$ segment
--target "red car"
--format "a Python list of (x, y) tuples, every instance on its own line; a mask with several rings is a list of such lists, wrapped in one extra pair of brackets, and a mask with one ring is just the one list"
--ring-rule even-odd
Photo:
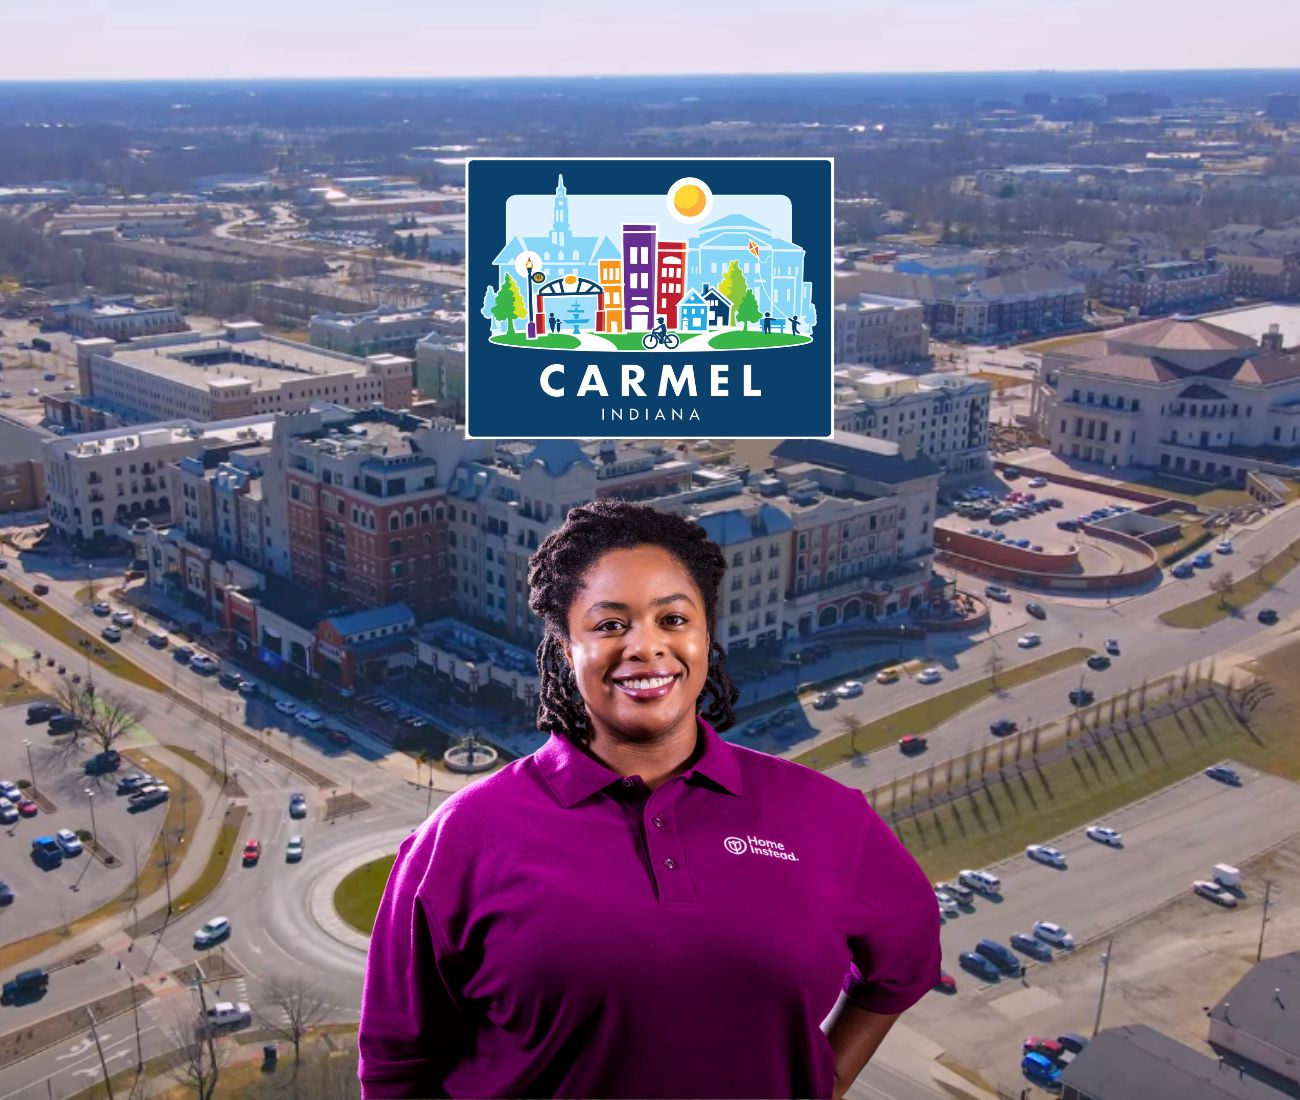
[(955, 980), (952, 976), (945, 971), (941, 971), (940, 977), (933, 987), (934, 991), (952, 994), (956, 992), (957, 988)]
[(344, 747), (350, 744), (350, 736), (345, 732), (341, 730), (332, 728), (327, 731), (327, 737), (330, 742), (337, 746)]
[(39, 808), (35, 802), (24, 797), (19, 799), (17, 803), (17, 808), (20, 815), (30, 818), (37, 815)]
[(260, 857), (260, 842), (255, 839), (249, 839), (246, 843), (243, 853), (243, 862), (244, 866), (251, 866), (256, 864)]
[(1063, 1044), (1054, 1039), (1046, 1039), (1031, 1035), (1025, 1039), (1022, 1047), (1023, 1053), (1039, 1053), (1056, 1061), (1065, 1051)]

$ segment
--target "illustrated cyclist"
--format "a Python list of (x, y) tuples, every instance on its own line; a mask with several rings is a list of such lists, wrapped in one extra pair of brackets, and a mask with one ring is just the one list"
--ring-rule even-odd
[(651, 330), (651, 334), (655, 336), (661, 342), (666, 341), (667, 336), (666, 321), (665, 317), (661, 316), (657, 318), (658, 324)]

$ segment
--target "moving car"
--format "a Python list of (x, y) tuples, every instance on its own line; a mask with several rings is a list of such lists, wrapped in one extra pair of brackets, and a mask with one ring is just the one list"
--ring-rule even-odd
[(1032, 631), (1021, 636), (1017, 640), (1017, 645), (1021, 648), (1031, 648), (1036, 647), (1041, 644), (1042, 640), (1041, 635)]
[(1045, 488), (1048, 484), (1047, 479), (1040, 476), (1035, 476), (1029, 480), (1027, 484), (1032, 488)]
[(988, 585), (985, 589), (985, 596), (990, 599), (1000, 602), (1007, 603), (1011, 602), (1011, 594), (1009, 590), (1002, 586), (998, 585)]
[(194, 934), (193, 943), (196, 948), (208, 947), (228, 937), (231, 931), (231, 924), (230, 919), (220, 915), (208, 921)]
[(1025, 604), (1025, 611), (1036, 618), (1041, 620), (1046, 618), (1046, 612), (1043, 606), (1036, 602), (1029, 602)]
[(287, 699), (281, 699), (275, 702), (275, 709), (279, 712), (286, 715), (293, 715), (298, 709), (297, 704), (291, 700)]
[(286, 862), (296, 862), (302, 860), (304, 849), (304, 838), (300, 835), (293, 835), (288, 840), (286, 850)]
[(1054, 957), (1050, 946), (1031, 935), (1017, 932), (1010, 937), (1010, 942), (1013, 948), (1039, 961), (1051, 961)]
[(1268, 625), (1273, 625), (1277, 623), (1279, 618), (1278, 613), (1275, 609), (1269, 608), (1262, 608), (1257, 615), (1257, 619), (1261, 624)]
[(134, 616), (131, 612), (121, 610), (113, 612), (110, 620), (116, 625), (122, 628), (130, 628), (134, 626), (135, 622)]
[(1066, 858), (1060, 850), (1050, 845), (1032, 844), (1026, 847), (1026, 855), (1033, 860), (1050, 866), (1062, 868), (1066, 867)]
[(107, 625), (101, 631), (101, 635), (107, 642), (116, 643), (120, 641), (122, 636), (120, 629), (112, 625)]
[(1192, 564), (1195, 568), (1208, 568), (1213, 566), (1214, 562), (1213, 555), (1209, 552), (1203, 552), (1194, 556)]
[(1008, 718), (1001, 718), (990, 724), (990, 732), (996, 736), (1003, 736), (1011, 734), (1017, 731), (1018, 725), (1015, 721)]
[(836, 697), (832, 692), (827, 692), (823, 691), (818, 693), (813, 700), (813, 707), (818, 710), (827, 709), (835, 705)]
[(83, 847), (82, 843), (75, 833), (68, 829), (61, 829), (55, 835), (55, 840), (65, 856), (75, 856), (81, 854)]
[(290, 818), (298, 819), (306, 817), (307, 813), (307, 803), (304, 795), (296, 792), (291, 795), (289, 806)]
[(111, 605), (105, 601), (99, 600), (92, 603), (92, 610), (93, 614), (99, 617), (108, 617), (112, 612)]
[(46, 970), (32, 969), (18, 973), (13, 979), (4, 983), (1, 998), (4, 1004), (12, 1004), (27, 1000), (35, 999), (44, 994), (48, 986), (50, 976)]
[(168, 800), (170, 796), (169, 788), (165, 785), (159, 784), (151, 784), (141, 787), (128, 798), (128, 812), (135, 812), (149, 808)]
[(1218, 544), (1216, 548), (1216, 552), (1222, 555), (1229, 555), (1233, 553), (1233, 546), (1230, 540), (1225, 539)]
[(891, 684), (899, 681), (901, 674), (900, 668), (895, 666), (879, 670), (875, 677), (875, 681), (879, 684)]
[(1112, 656), (1118, 656), (1120, 653), (1120, 644), (1117, 638), (1108, 638), (1104, 640), (1106, 653)]
[(1093, 654), (1087, 658), (1086, 664), (1089, 669), (1096, 671), (1102, 671), (1110, 668), (1111, 662), (1108, 656), (1101, 654)]
[(1212, 901), (1226, 908), (1235, 908), (1237, 904), (1237, 897), (1218, 883), (1210, 880), (1199, 880), (1192, 884), (1193, 892)]
[(1238, 772), (1234, 769), (1225, 765), (1216, 765), (1205, 769), (1204, 774), (1208, 777), (1233, 786), (1240, 786), (1242, 781)]
[(1091, 825), (1085, 831), (1087, 836), (1095, 841), (1114, 847), (1123, 847), (1123, 835), (1111, 827), (1103, 825)]
[(1083, 688), (1081, 689), (1072, 689), (1068, 694), (1069, 702), (1076, 707), (1091, 706), (1095, 700), (1095, 694), (1090, 688)]
[(925, 684), (931, 684), (939, 682), (942, 677), (940, 669), (936, 666), (928, 666), (919, 673), (916, 679), (918, 683)]
[(864, 687), (861, 682), (854, 680), (849, 680), (836, 687), (833, 693), (838, 697), (844, 699), (856, 697), (863, 693)]
[(243, 850), (242, 861), (244, 866), (252, 866), (257, 864), (260, 858), (260, 842), (256, 839), (249, 838), (246, 843)]
[(920, 735), (909, 735), (899, 739), (899, 747), (901, 752), (907, 755), (911, 755), (918, 754), (926, 750), (928, 743), (925, 737)]
[(1074, 940), (1071, 934), (1058, 924), (1048, 921), (1038, 921), (1033, 927), (1033, 934), (1039, 939), (1054, 946), (1064, 948), (1073, 948)]
[(199, 1023), (200, 1029), (215, 1031), (238, 1028), (250, 1024), (252, 1017), (250, 1005), (244, 1002), (218, 1002), (209, 1008)]
[(959, 964), (963, 969), (990, 983), (1001, 981), (1001, 973), (993, 963), (983, 956), (974, 952), (962, 952), (959, 956)]
[(44, 582), (39, 582), (33, 585), (33, 591), (35, 595), (40, 596), (47, 595), (49, 592), (49, 585)]

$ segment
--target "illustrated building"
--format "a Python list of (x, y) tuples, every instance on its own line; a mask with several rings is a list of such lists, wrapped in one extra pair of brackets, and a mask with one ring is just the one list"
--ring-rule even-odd
[[(733, 260), (737, 263), (755, 297), (760, 313), (767, 312), (778, 318), (798, 317), (806, 321), (812, 302), (812, 286), (804, 277), (805, 249), (776, 236), (764, 224), (740, 215), (729, 215), (703, 226), (697, 235), (688, 241), (688, 285), (698, 287), (720, 283)], [(758, 247), (758, 256), (751, 250), (751, 244)]]
[(599, 260), (599, 281), (604, 297), (604, 327), (602, 331), (613, 333), (623, 332), (623, 271), (622, 259), (616, 258)]
[(657, 226), (650, 224), (625, 224), (622, 229), (622, 247), (624, 322), (624, 331), (648, 331), (656, 325)]
[(678, 308), (678, 328), (683, 331), (696, 332), (705, 331), (709, 328), (710, 305), (698, 290), (691, 290), (680, 302)]
[(664, 317), (668, 330), (678, 329), (678, 305), (683, 296), (685, 283), (686, 245), (685, 241), (659, 241), (657, 251), (658, 266), (656, 285), (656, 317)]

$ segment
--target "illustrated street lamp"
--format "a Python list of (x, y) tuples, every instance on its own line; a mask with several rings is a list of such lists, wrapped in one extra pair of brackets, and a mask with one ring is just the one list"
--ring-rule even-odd
[(536, 324), (533, 311), (532, 281), (533, 261), (531, 255), (526, 260), (525, 265), (526, 275), (525, 288), (528, 304), (527, 336), (530, 341), (536, 338)]

